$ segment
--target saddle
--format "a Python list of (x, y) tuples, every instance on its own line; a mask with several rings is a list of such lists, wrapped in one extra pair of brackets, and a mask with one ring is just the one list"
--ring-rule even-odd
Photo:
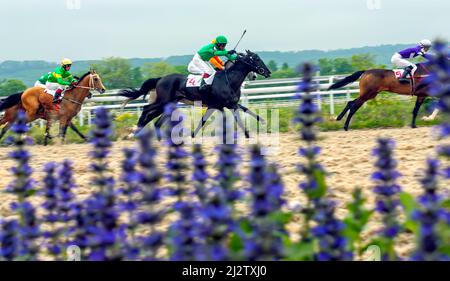
[[(416, 64), (417, 68), (413, 76), (413, 78), (410, 74), (407, 78), (410, 82), (411, 90), (411, 95), (414, 95), (416, 89), (416, 85), (420, 83), (420, 82), (423, 78), (428, 76), (429, 71), (426, 68), (423, 63), (418, 63), (420, 64)], [(393, 69), (394, 74), (397, 80), (398, 80), (403, 77), (403, 75), (405, 71), (404, 69)]]

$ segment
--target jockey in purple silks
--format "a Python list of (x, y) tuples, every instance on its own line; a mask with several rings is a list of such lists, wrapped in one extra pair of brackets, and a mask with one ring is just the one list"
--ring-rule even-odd
[(405, 49), (396, 53), (392, 56), (391, 61), (396, 67), (400, 67), (405, 69), (405, 70), (402, 76), (399, 80), (401, 82), (409, 82), (408, 75), (413, 78), (414, 73), (417, 69), (417, 66), (406, 59), (411, 59), (418, 56), (422, 56), (428, 59), (431, 57), (427, 53), (430, 48), (432, 44), (430, 40), (424, 39), (419, 42), (419, 44), (415, 47)]

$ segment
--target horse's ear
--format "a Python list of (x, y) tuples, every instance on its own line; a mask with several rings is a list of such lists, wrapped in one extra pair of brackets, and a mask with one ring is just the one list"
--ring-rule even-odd
[(90, 65), (90, 70), (88, 71), (92, 74), (95, 74), (95, 69), (91, 66)]

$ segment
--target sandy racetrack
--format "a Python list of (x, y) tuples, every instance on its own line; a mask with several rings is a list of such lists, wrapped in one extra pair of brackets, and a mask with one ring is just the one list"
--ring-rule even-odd
[[(374, 158), (371, 154), (372, 150), (376, 143), (376, 138), (381, 136), (394, 138), (397, 144), (395, 152), (396, 157), (399, 162), (399, 170), (403, 175), (399, 181), (404, 190), (416, 195), (421, 192), (419, 181), (422, 174), (426, 158), (434, 154), (434, 148), (438, 142), (432, 138), (432, 129), (428, 127), (415, 129), (408, 128), (392, 129), (341, 131), (320, 133), (322, 152), (321, 158), (322, 163), (330, 174), (327, 180), (332, 198), (336, 199), (339, 203), (338, 215), (341, 217), (345, 215), (344, 205), (349, 202), (353, 188), (358, 185), (362, 187), (369, 198), (369, 204), (373, 204), (374, 197), (372, 191), (373, 184), (370, 180), (370, 174), (374, 171), (373, 166)], [(77, 193), (80, 197), (88, 196), (91, 190), (89, 183), (91, 176), (89, 169), (89, 153), (91, 146), (84, 144), (72, 144), (60, 146), (54, 145), (46, 147), (36, 145), (30, 148), (32, 155), (31, 165), (34, 170), (34, 177), (40, 180), (43, 175), (42, 170), (43, 164), (49, 161), (61, 161), (67, 158), (73, 161), (76, 175)], [(278, 163), (285, 186), (285, 195), (291, 204), (302, 203), (304, 199), (297, 185), (302, 179), (295, 168), (300, 159), (297, 153), (300, 142), (295, 134), (291, 133), (280, 134), (280, 147), (279, 154), (267, 156), (269, 160)], [(13, 161), (8, 158), (7, 154), (12, 148), (3, 146), (0, 150), (0, 186), (4, 187), (13, 179), (8, 169), (13, 165)], [(120, 171), (120, 162), (123, 157), (122, 148), (136, 145), (134, 141), (117, 141), (114, 145), (111, 155), (111, 167), (115, 172), (115, 178), (118, 179)], [(2, 193), (0, 203), (0, 217), (7, 217), (11, 215), (9, 207), (11, 196)], [(410, 250), (411, 237), (402, 237), (399, 244), (400, 252), (404, 253)], [(216, 157), (211, 145), (206, 145), (204, 149), (210, 164), (214, 163)], [(245, 153), (241, 173), (247, 172), (248, 163), (248, 153)], [(289, 226), (294, 238), (300, 227), (294, 223)], [(375, 224), (365, 236), (370, 236), (376, 228)], [(166, 157), (164, 153), (165, 149), (161, 147), (160, 157)], [(161, 170), (164, 171), (164, 167), (160, 166)], [(243, 147), (239, 149), (245, 150), (247, 148)], [(210, 172), (214, 172), (213, 167)]]

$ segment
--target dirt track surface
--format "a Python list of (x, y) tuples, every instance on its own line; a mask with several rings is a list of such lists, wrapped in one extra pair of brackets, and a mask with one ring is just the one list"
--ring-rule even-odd
[[(371, 206), (375, 199), (372, 189), (374, 185), (370, 180), (370, 174), (374, 172), (372, 150), (376, 144), (376, 137), (392, 137), (396, 142), (395, 156), (399, 163), (398, 168), (402, 175), (399, 181), (404, 190), (416, 196), (421, 192), (420, 185), (418, 181), (421, 178), (427, 157), (434, 155), (434, 149), (438, 142), (432, 138), (432, 127), (413, 129), (407, 128), (395, 129), (363, 130), (328, 132), (320, 133), (322, 152), (320, 158), (321, 162), (330, 174), (327, 180), (329, 187), (330, 196), (338, 202), (337, 215), (342, 218), (346, 214), (345, 206), (351, 199), (351, 193), (355, 186), (362, 186)], [(33, 175), (35, 179), (41, 180), (43, 175), (42, 171), (44, 163), (51, 161), (61, 161), (66, 158), (73, 161), (77, 188), (76, 192), (80, 199), (91, 194), (92, 188), (89, 183), (92, 175), (89, 167), (91, 146), (86, 144), (71, 144), (61, 146), (55, 145), (46, 147), (40, 146), (33, 146), (29, 148), (32, 154), (31, 165), (34, 171)], [(296, 165), (302, 159), (296, 154), (301, 143), (296, 135), (292, 133), (280, 134), (279, 153), (267, 156), (269, 161), (278, 163), (285, 186), (285, 196), (291, 206), (304, 201), (304, 197), (298, 187), (299, 182), (303, 179), (296, 170)], [(117, 181), (120, 175), (120, 164), (123, 157), (122, 148), (136, 146), (135, 141), (119, 141), (114, 143), (110, 159), (110, 165)], [(0, 186), (5, 187), (12, 179), (9, 168), (13, 166), (13, 161), (6, 156), (12, 147), (1, 147), (0, 152)], [(9, 207), (12, 196), (2, 193), (0, 203), (0, 217), (7, 217), (11, 215)], [(411, 236), (399, 237), (398, 249), (403, 255), (411, 249)], [(206, 144), (203, 149), (211, 166), (215, 163), (217, 157), (212, 144)], [(240, 171), (243, 175), (248, 169), (248, 150), (247, 146), (239, 146), (243, 159)], [(300, 224), (295, 222), (288, 225), (294, 239), (298, 238), (297, 234), (300, 230)], [(363, 235), (367, 238), (374, 234), (380, 225), (375, 221)], [(160, 163), (166, 158), (164, 144), (157, 144), (160, 150)], [(210, 173), (215, 174), (214, 168), (210, 166)], [(160, 165), (161, 171), (165, 171), (164, 165)], [(36, 202), (41, 202), (37, 197)]]

